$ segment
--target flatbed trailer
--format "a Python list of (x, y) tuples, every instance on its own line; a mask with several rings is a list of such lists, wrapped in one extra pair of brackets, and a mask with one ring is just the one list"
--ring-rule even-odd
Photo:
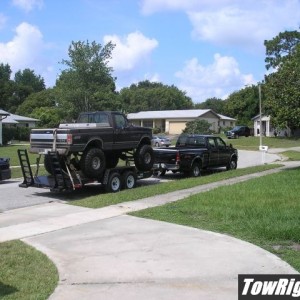
[(101, 183), (104, 187), (106, 192), (117, 192), (123, 189), (131, 189), (136, 186), (137, 180), (151, 177), (153, 175), (153, 171), (138, 171), (135, 166), (124, 166), (112, 168), (106, 168), (101, 178), (86, 178), (82, 173), (72, 169), (65, 163), (60, 158), (58, 153), (54, 151), (49, 151), (48, 153), (52, 170), (52, 175), (38, 175), (41, 155), (37, 158), (37, 171), (33, 175), (27, 151), (26, 149), (18, 149), (18, 155), (24, 180), (19, 186), (23, 188), (33, 187), (46, 188), (53, 192), (59, 192), (70, 191), (80, 189), (86, 185), (92, 183)]

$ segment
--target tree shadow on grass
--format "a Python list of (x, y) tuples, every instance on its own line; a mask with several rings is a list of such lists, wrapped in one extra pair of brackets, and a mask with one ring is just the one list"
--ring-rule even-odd
[(1, 298), (8, 295), (18, 292), (18, 289), (12, 286), (8, 285), (5, 284), (0, 281), (0, 298)]

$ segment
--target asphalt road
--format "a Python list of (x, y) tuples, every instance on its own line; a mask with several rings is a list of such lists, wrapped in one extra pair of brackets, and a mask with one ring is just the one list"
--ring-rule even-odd
[[(32, 206), (45, 203), (58, 202), (63, 202), (78, 199), (104, 192), (100, 185), (93, 185), (81, 190), (77, 190), (69, 193), (51, 193), (48, 189), (34, 188), (33, 187), (27, 188), (20, 188), (19, 185), (22, 181), (21, 179), (19, 180), (9, 180), (0, 182), (0, 212), (23, 207)], [(280, 156), (277, 154), (264, 153), (256, 151), (246, 151), (240, 150), (239, 153), (238, 168), (243, 168), (251, 166), (274, 162), (280, 160)], [(144, 179), (139, 181), (139, 185), (151, 184), (155, 184), (166, 179), (152, 177), (154, 178)], [(168, 180), (172, 180), (172, 175), (166, 177)], [(175, 175), (173, 179), (177, 179)]]

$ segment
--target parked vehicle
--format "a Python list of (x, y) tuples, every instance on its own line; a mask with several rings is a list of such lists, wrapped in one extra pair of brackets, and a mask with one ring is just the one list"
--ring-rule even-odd
[(152, 139), (152, 146), (156, 147), (160, 147), (164, 146), (169, 147), (171, 144), (171, 140), (169, 138), (162, 136), (153, 136)]
[[(126, 186), (126, 182), (131, 178), (131, 180), (148, 176), (147, 172), (151, 172), (154, 160), (153, 150), (151, 146), (152, 132), (150, 128), (146, 128), (134, 126), (128, 122), (127, 118), (121, 112), (101, 111), (96, 112), (88, 112), (80, 114), (76, 123), (66, 124), (60, 124), (59, 128), (51, 129), (32, 129), (30, 136), (30, 152), (42, 155), (44, 156), (44, 166), (48, 173), (54, 176), (54, 189), (62, 190), (71, 188), (81, 187), (86, 183), (92, 181), (102, 182), (112, 191), (118, 191), (122, 186)], [(38, 184), (31, 174), (25, 172), (29, 164), (25, 151), (19, 150), (19, 161), (25, 166), (23, 174), (24, 178), (24, 182), (23, 186)], [(116, 168), (120, 159), (127, 161), (134, 161), (135, 167)], [(50, 182), (41, 184), (45, 186), (51, 186)], [(130, 188), (128, 184), (126, 188)]]
[(226, 132), (226, 135), (228, 139), (235, 138), (240, 138), (238, 137), (243, 136), (247, 137), (250, 136), (251, 131), (249, 127), (247, 126), (235, 126), (234, 128)]
[(182, 172), (189, 176), (196, 177), (201, 175), (201, 170), (206, 169), (220, 167), (224, 167), (228, 170), (237, 169), (238, 151), (231, 146), (233, 145), (228, 146), (221, 138), (209, 135), (186, 135), (184, 134), (179, 136), (175, 147), (169, 147), (168, 149), (158, 148), (154, 149), (154, 169), (163, 175), (169, 170), (175, 173), (178, 172)]
[(0, 158), (0, 181), (10, 179), (11, 177), (10, 160), (10, 158)]

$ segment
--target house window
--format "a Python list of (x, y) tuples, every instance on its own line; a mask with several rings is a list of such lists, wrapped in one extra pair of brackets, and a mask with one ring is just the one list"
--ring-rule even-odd
[(153, 128), (153, 120), (144, 120), (143, 122), (143, 126), (146, 127)]

